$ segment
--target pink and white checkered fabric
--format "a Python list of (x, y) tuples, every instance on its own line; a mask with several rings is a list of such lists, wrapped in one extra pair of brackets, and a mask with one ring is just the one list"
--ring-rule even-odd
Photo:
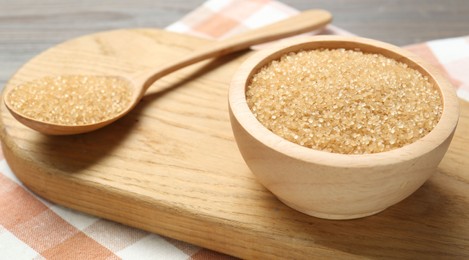
[[(188, 259), (230, 259), (231, 257), (179, 241), (143, 231), (81, 213), (53, 204), (34, 195), (22, 185), (11, 171), (0, 153), (0, 259), (41, 259), (45, 258), (70, 259)], [(179, 21), (169, 26), (168, 30), (180, 32), (207, 38), (218, 39), (238, 33), (244, 30), (261, 26), (297, 13), (294, 9), (274, 0), (210, 0)], [(469, 101), (469, 74), (465, 72), (469, 69), (469, 37), (439, 40), (410, 46), (407, 48), (417, 53), (438, 67), (451, 78), (458, 90), (458, 96)], [(350, 34), (333, 26), (329, 26), (320, 33), (335, 34)]]

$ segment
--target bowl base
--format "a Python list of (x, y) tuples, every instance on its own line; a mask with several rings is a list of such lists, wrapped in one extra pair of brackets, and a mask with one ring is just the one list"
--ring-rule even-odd
[(278, 198), (281, 202), (293, 209), (308, 215), (319, 218), (333, 220), (345, 220), (361, 218), (373, 215), (378, 213), (386, 209), (386, 208), (374, 211), (355, 214), (338, 214), (322, 212), (306, 209), (298, 206), (294, 204)]

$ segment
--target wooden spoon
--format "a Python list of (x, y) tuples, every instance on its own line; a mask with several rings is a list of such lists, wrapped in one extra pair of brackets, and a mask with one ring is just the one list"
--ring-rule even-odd
[[(63, 124), (65, 123), (50, 122), (33, 116), (27, 115), (13, 105), (22, 96), (14, 95), (9, 95), (22, 85), (4, 89), (4, 101), (8, 109), (17, 120), (23, 124), (35, 130), (45, 134), (54, 135), (69, 135), (89, 132), (103, 127), (115, 121), (125, 115), (133, 109), (145, 93), (148, 88), (157, 80), (173, 72), (185, 67), (206, 59), (218, 57), (249, 48), (250, 46), (267, 42), (311, 31), (322, 27), (326, 25), (331, 21), (332, 17), (329, 12), (322, 10), (308, 10), (294, 16), (273, 24), (246, 32), (218, 42), (209, 45), (199, 50), (194, 51), (191, 55), (186, 56), (169, 63), (165, 66), (154, 69), (148, 72), (141, 72), (131, 77), (111, 76), (118, 82), (122, 82), (130, 87), (130, 102), (122, 109), (109, 117), (97, 122), (81, 124), (77, 123)], [(80, 76), (85, 80), (98, 76)], [(55, 91), (47, 86), (46, 91)], [(50, 100), (38, 100), (41, 102), (50, 102)], [(54, 102), (61, 102), (59, 99)], [(114, 94), (110, 91), (109, 95)]]

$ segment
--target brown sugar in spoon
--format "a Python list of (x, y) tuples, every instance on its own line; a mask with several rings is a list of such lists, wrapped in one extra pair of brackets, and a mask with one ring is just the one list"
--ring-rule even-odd
[(189, 55), (173, 61), (164, 66), (148, 72), (143, 72), (134, 77), (77, 75), (50, 76), (38, 79), (15, 86), (6, 88), (3, 95), (4, 101), (11, 114), (21, 123), (41, 133), (52, 135), (67, 135), (85, 133), (99, 129), (117, 120), (132, 110), (143, 96), (148, 88), (157, 80), (175, 71), (203, 60), (218, 57), (249, 48), (251, 46), (315, 30), (325, 26), (331, 21), (332, 17), (329, 12), (322, 10), (311, 10), (302, 12), (297, 15), (267, 26), (252, 30), (212, 44), (195, 51)]

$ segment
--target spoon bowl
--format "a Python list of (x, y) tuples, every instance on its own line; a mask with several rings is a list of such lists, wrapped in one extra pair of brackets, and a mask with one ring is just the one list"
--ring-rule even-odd
[[(267, 26), (245, 32), (222, 41), (216, 42), (194, 52), (190, 55), (175, 60), (162, 67), (149, 71), (145, 71), (137, 74), (131, 77), (123, 77), (118, 75), (105, 77), (112, 78), (126, 87), (130, 90), (129, 101), (126, 105), (115, 111), (115, 113), (103, 119), (82, 123), (64, 123), (53, 121), (42, 120), (26, 114), (12, 104), (16, 101), (12, 98), (11, 94), (23, 85), (14, 86), (5, 88), (3, 96), (5, 104), (12, 115), (20, 122), (26, 126), (39, 132), (50, 135), (67, 135), (84, 133), (93, 131), (108, 125), (122, 117), (128, 113), (136, 106), (147, 90), (155, 81), (173, 72), (203, 60), (219, 57), (238, 51), (246, 49), (251, 46), (319, 29), (330, 23), (332, 17), (329, 12), (322, 10), (308, 10), (291, 17)], [(101, 103), (98, 99), (85, 104), (81, 104), (78, 106), (93, 106)], [(77, 77), (81, 79), (99, 77), (104, 76), (82, 75), (74, 75), (73, 77)], [(26, 82), (25, 85), (37, 83), (46, 79), (38, 79), (31, 82)], [(51, 102), (51, 100), (39, 100), (45, 103)], [(67, 103), (68, 98), (59, 98)], [(102, 86), (98, 85), (93, 87), (98, 89)], [(115, 93), (111, 91), (108, 95), (114, 95)], [(64, 75), (61, 77), (71, 77), (70, 75)], [(69, 113), (61, 113), (67, 117)], [(32, 103), (27, 105), (36, 105)], [(46, 92), (50, 90), (45, 89)]]

